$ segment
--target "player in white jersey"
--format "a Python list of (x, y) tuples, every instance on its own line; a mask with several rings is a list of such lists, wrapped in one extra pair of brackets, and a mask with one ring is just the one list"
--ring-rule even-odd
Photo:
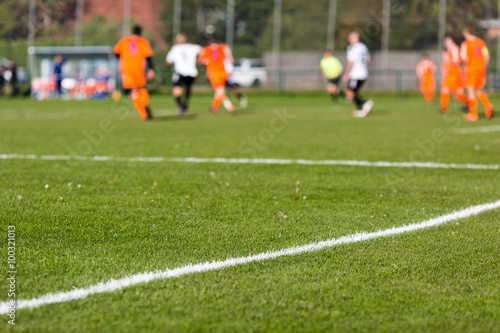
[[(167, 55), (166, 62), (168, 66), (174, 65), (173, 86), (173, 95), (178, 106), (178, 114), (184, 114), (188, 110), (191, 91), (192, 86), (195, 80), (198, 75), (198, 71), (196, 66), (198, 54), (199, 54), (202, 48), (198, 45), (187, 43), (187, 37), (183, 34), (178, 34), (176, 37), (176, 45), (174, 45)], [(182, 94), (185, 87), (184, 98), (182, 100)]]
[(346, 72), (344, 75), (344, 80), (347, 85), (347, 95), (356, 102), (357, 108), (354, 112), (354, 117), (366, 117), (370, 112), (374, 104), (372, 100), (366, 101), (360, 96), (360, 90), (368, 77), (368, 66), (371, 60), (370, 54), (366, 45), (360, 42), (359, 37), (359, 33), (356, 31), (351, 31), (348, 37), (349, 45), (347, 49), (347, 60), (348, 62)]

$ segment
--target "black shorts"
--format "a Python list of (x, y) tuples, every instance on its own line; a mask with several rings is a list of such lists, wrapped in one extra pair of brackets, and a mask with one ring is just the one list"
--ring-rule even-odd
[(348, 89), (354, 92), (358, 92), (364, 84), (367, 81), (365, 80), (354, 80), (350, 79), (348, 83)]
[(231, 79), (230, 77), (226, 82), (225, 86), (228, 88), (233, 89), (237, 89), (239, 87), (238, 84), (234, 83)]
[(187, 85), (189, 86), (193, 84), (196, 78), (197, 77), (185, 76), (175, 73), (173, 76), (172, 80), (173, 82), (173, 86), (180, 87)]
[(335, 85), (339, 85), (338, 84), (340, 80), (341, 76), (339, 75), (338, 77), (334, 78), (328, 79), (328, 83), (331, 83)]

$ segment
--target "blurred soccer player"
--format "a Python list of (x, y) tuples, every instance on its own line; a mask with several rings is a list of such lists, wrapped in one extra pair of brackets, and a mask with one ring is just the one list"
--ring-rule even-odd
[(460, 50), (451, 37), (447, 36), (444, 41), (444, 45), (446, 50), (443, 54), (442, 71), (441, 103), (441, 112), (447, 113), (450, 101), (450, 93), (453, 93), (455, 96), (462, 104), (467, 105), (467, 99), (464, 93), (463, 73), (460, 67), (461, 60), (460, 59)]
[(199, 58), (199, 62), (206, 66), (208, 77), (212, 85), (215, 92), (213, 102), (211, 108), (211, 112), (217, 112), (221, 104), (229, 111), (234, 111), (234, 106), (228, 98), (225, 91), (225, 86), (229, 75), (225, 68), (225, 60), (234, 63), (234, 59), (230, 48), (224, 44), (217, 44), (217, 41), (212, 37), (207, 44), (209, 45), (202, 50)]
[(347, 96), (355, 101), (358, 109), (354, 111), (353, 115), (356, 117), (366, 117), (370, 112), (374, 104), (372, 100), (366, 101), (360, 96), (360, 90), (368, 77), (368, 70), (367, 66), (370, 64), (371, 58), (367, 46), (359, 41), (359, 33), (355, 31), (351, 31), (348, 37), (349, 45), (347, 49), (347, 60), (348, 62), (346, 71), (343, 78), (347, 85)]
[[(176, 37), (176, 45), (174, 45), (167, 55), (166, 60), (167, 65), (174, 65), (173, 86), (173, 95), (178, 106), (178, 113), (181, 114), (187, 112), (189, 105), (189, 98), (191, 94), (191, 89), (195, 80), (198, 75), (198, 71), (196, 67), (197, 61), (197, 57), (202, 48), (198, 45), (187, 43), (187, 37), (183, 34), (178, 34)], [(181, 98), (183, 91), (184, 88), (184, 99)]]
[(153, 53), (149, 42), (141, 36), (142, 32), (141, 26), (137, 25), (132, 28), (132, 35), (122, 38), (114, 48), (114, 52), (120, 60), (120, 70), (122, 78), (122, 84), (126, 93), (130, 95), (134, 105), (143, 120), (150, 120), (152, 116), (149, 106), (149, 93), (146, 88), (147, 81), (153, 79), (155, 74), (153, 67), (153, 63), (152, 59)]
[(234, 65), (230, 60), (226, 58), (225, 65), (226, 72), (230, 75), (229, 76), (226, 82), (226, 86), (229, 90), (230, 94), (234, 95), (239, 101), (239, 106), (242, 108), (246, 108), (248, 105), (248, 101), (246, 95), (243, 94), (239, 88), (238, 84), (234, 82), (232, 78), (232, 74), (234, 70)]
[(338, 97), (340, 93), (340, 88), (339, 90), (338, 84), (340, 80), (343, 69), (342, 65), (338, 58), (334, 57), (330, 50), (324, 50), (323, 57), (320, 62), (320, 67), (323, 75), (327, 81), (327, 91), (331, 97), (332, 103), (336, 103), (338, 101)]
[(461, 47), (461, 57), (465, 64), (464, 70), (465, 74), (465, 83), (467, 90), (467, 96), (469, 109), (469, 113), (463, 117), (465, 121), (478, 121), (477, 98), (482, 103), (485, 109), (486, 118), (491, 118), (493, 113), (493, 105), (492, 105), (483, 89), (486, 83), (487, 75), (487, 68), (490, 58), (489, 52), (484, 41), (473, 35), (474, 31), (474, 25), (466, 25), (462, 32), (465, 39)]
[(423, 94), (425, 99), (428, 103), (432, 103), (434, 99), (435, 95), (436, 86), (435, 75), (436, 68), (434, 62), (430, 59), (428, 54), (423, 53), (420, 60), (417, 65), (416, 71), (418, 77), (420, 81), (420, 89)]

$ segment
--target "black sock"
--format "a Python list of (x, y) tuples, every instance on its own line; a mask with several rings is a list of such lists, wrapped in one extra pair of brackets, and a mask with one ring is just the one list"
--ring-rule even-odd
[(148, 119), (151, 119), (152, 118), (152, 114), (150, 109), (148, 105), (146, 108), (145, 106), (145, 109), (148, 115)]
[(178, 107), (182, 107), (183, 104), (182, 103), (180, 95), (179, 97), (175, 97), (175, 100), (178, 106)]
[(189, 99), (191, 92), (191, 87), (189, 84), (186, 88), (184, 98), (184, 102), (183, 107), (187, 109), (188, 107)]
[(244, 95), (240, 92), (239, 91), (236, 95), (236, 97), (239, 99), (237, 100), (241, 100), (242, 97), (243, 99)]
[(358, 109), (359, 110), (361, 110), (364, 103), (365, 103), (365, 99), (364, 101), (360, 96), (356, 94), (354, 98), (355, 103), (356, 102)]

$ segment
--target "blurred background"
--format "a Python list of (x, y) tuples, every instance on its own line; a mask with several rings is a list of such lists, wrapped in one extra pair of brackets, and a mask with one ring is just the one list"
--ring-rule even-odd
[(10, 61), (16, 62), (20, 82), (29, 87), (31, 82), (30, 75), (41, 79), (46, 73), (55, 54), (62, 53), (72, 66), (65, 66), (76, 82), (79, 76), (108, 75), (113, 79), (114, 64), (103, 65), (108, 58), (107, 54), (120, 38), (128, 34), (132, 25), (139, 23), (145, 28), (145, 37), (150, 40), (155, 52), (155, 60), (158, 76), (152, 88), (160, 91), (169, 89), (171, 73), (163, 62), (177, 32), (184, 32), (192, 43), (204, 44), (208, 35), (213, 35), (232, 47), (242, 78), (241, 85), (283, 91), (290, 89), (322, 89), (324, 85), (318, 65), (324, 49), (332, 49), (344, 64), (347, 34), (352, 30), (357, 30), (372, 53), (371, 77), (366, 88), (397, 92), (418, 89), (415, 67), (422, 52), (428, 52), (438, 66), (441, 61), (442, 41), (445, 35), (452, 35), (458, 43), (462, 41), (460, 31), (465, 22), (474, 22), (478, 25), (477, 35), (486, 40), (492, 55), (488, 89), (500, 88), (500, 43), (496, 31), (500, 14), (500, 0), (352, 0), (348, 1), (328, 0), (251, 0), (43, 0), (0, 0), (0, 62), (8, 76)]

